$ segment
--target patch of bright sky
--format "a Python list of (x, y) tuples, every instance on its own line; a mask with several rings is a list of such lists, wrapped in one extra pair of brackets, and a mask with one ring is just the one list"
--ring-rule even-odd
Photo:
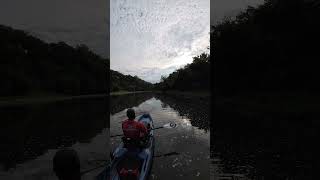
[(210, 0), (115, 0), (111, 0), (110, 5), (110, 68), (125, 74), (135, 75), (149, 82), (158, 82), (161, 76), (169, 74), (178, 68), (192, 62), (192, 57), (196, 56), (204, 52), (209, 53), (208, 46), (209, 48), (210, 14)]

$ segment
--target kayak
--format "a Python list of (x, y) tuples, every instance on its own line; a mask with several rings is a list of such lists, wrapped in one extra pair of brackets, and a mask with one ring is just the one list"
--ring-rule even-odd
[(148, 130), (148, 135), (144, 141), (134, 142), (129, 139), (122, 137), (122, 142), (111, 154), (111, 164), (106, 167), (96, 178), (98, 180), (147, 180), (149, 176), (152, 167), (154, 152), (155, 145), (153, 120), (149, 114), (144, 114), (137, 120), (142, 123), (143, 123)]

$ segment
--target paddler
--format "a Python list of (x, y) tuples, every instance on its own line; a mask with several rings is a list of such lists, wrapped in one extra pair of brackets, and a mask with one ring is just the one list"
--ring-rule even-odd
[(130, 139), (139, 141), (144, 139), (145, 138), (147, 134), (147, 130), (143, 123), (136, 121), (135, 120), (135, 111), (132, 109), (128, 109), (127, 112), (127, 117), (129, 118), (122, 123), (122, 127), (123, 133), (125, 138), (130, 138)]

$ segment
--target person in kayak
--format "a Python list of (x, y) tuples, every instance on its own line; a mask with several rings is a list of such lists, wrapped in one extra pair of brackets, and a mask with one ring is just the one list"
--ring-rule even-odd
[(123, 122), (122, 125), (123, 135), (124, 133), (125, 138), (129, 138), (133, 140), (140, 141), (144, 139), (148, 133), (148, 132), (145, 126), (141, 122), (135, 121), (135, 111), (132, 109), (128, 109), (127, 111), (127, 115), (128, 119)]

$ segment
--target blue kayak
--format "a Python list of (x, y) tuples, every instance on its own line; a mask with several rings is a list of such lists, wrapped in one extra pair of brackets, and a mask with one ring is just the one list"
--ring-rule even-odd
[(129, 139), (122, 137), (122, 143), (116, 148), (114, 152), (111, 153), (111, 164), (106, 167), (97, 177), (97, 180), (147, 180), (149, 176), (152, 167), (154, 152), (155, 143), (153, 125), (153, 120), (149, 114), (144, 114), (137, 120), (142, 123), (143, 123), (148, 130), (148, 136), (143, 141), (135, 142)]

